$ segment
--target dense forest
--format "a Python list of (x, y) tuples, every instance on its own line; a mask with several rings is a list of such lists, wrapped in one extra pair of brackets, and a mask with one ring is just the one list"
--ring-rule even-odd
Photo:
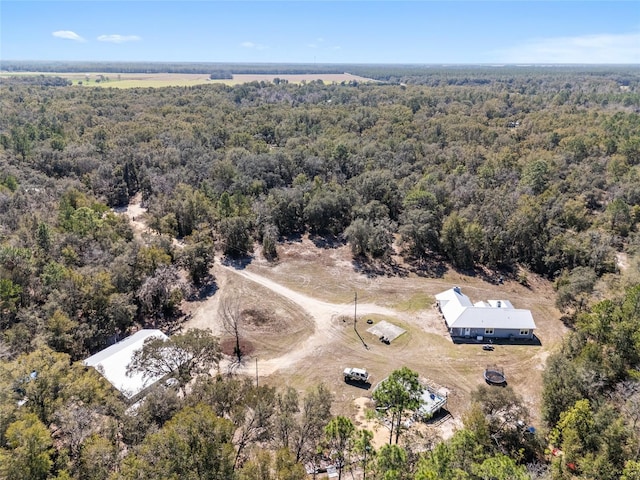
[[(325, 449), (341, 464), (377, 479), (640, 478), (640, 264), (640, 72), (632, 67), (483, 69), (362, 68), (350, 72), (381, 79), (385, 83), (301, 84), (255, 82), (231, 87), (220, 84), (192, 87), (114, 89), (73, 87), (55, 76), (10, 77), (2, 80), (0, 134), (0, 478), (142, 478), (305, 479), (303, 466)], [(134, 416), (95, 371), (87, 371), (77, 362), (143, 325), (171, 331), (181, 322), (180, 303), (216, 281), (209, 273), (216, 253), (249, 259), (257, 245), (268, 259), (276, 259), (279, 241), (306, 235), (349, 245), (355, 257), (386, 273), (399, 258), (417, 274), (432, 275), (440, 266), (468, 273), (490, 270), (527, 284), (527, 272), (555, 281), (558, 305), (571, 329), (561, 349), (547, 360), (543, 412), (546, 428), (533, 435), (505, 428), (506, 418), (524, 418), (523, 401), (510, 389), (479, 389), (461, 430), (445, 443), (415, 438), (372, 451), (368, 434), (343, 417), (331, 417), (331, 396), (323, 384), (305, 394), (256, 386), (241, 379), (196, 377), (188, 395), (169, 387), (152, 393)], [(159, 234), (140, 244), (126, 218), (113, 213), (139, 194), (148, 210), (148, 226)], [(185, 339), (186, 344), (209, 341), (209, 349), (219, 349), (215, 339)], [(620, 255), (628, 260), (625, 275), (618, 269)], [(171, 239), (182, 239), (185, 248), (176, 249)]]

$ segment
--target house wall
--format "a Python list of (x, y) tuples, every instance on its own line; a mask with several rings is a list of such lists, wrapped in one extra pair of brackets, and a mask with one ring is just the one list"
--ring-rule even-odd
[(533, 339), (534, 331), (530, 329), (527, 335), (520, 335), (520, 329), (495, 329), (493, 335), (486, 334), (485, 329), (478, 329), (470, 328), (468, 334), (464, 328), (453, 328), (449, 330), (452, 337), (463, 337), (474, 338), (481, 336), (485, 339), (495, 338), (506, 339), (512, 338), (516, 340)]

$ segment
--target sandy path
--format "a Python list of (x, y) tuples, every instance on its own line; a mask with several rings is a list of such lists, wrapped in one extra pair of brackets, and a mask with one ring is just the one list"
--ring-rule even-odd
[[(150, 235), (158, 235), (158, 233), (147, 226), (144, 220), (147, 209), (141, 206), (142, 198), (142, 193), (137, 193), (126, 207), (114, 209), (116, 213), (124, 215), (128, 217), (130, 221), (134, 234), (140, 241), (145, 242), (144, 237)], [(184, 248), (184, 243), (173, 237), (172, 242), (173, 245), (179, 248)]]
[(130, 220), (131, 226), (137, 238), (141, 240), (143, 233), (151, 233), (151, 231), (143, 221), (143, 217), (147, 210), (141, 206), (142, 194), (138, 193), (126, 207), (113, 209), (115, 212), (121, 215), (125, 215)]
[[(256, 283), (293, 302), (301, 308), (315, 322), (315, 330), (313, 334), (291, 351), (279, 357), (262, 361), (260, 365), (260, 374), (267, 376), (278, 370), (289, 367), (326, 345), (334, 341), (335, 334), (331, 332), (333, 323), (341, 316), (351, 316), (354, 312), (354, 304), (333, 304), (318, 300), (290, 289), (260, 275), (246, 270), (237, 270), (230, 267), (224, 266), (225, 269)], [(368, 303), (368, 304), (357, 304), (357, 315), (379, 314), (389, 316), (399, 316), (398, 312), (387, 308)], [(253, 368), (246, 367), (248, 373)], [(207, 309), (206, 304), (200, 308)], [(198, 312), (194, 312), (195, 317)]]
[[(226, 273), (235, 274), (264, 287), (298, 305), (314, 322), (314, 333), (292, 350), (281, 356), (262, 361), (260, 365), (260, 376), (268, 376), (281, 369), (290, 367), (313, 353), (335, 341), (336, 334), (332, 330), (332, 324), (340, 317), (354, 315), (354, 304), (333, 304), (316, 299), (290, 289), (256, 273), (245, 269), (240, 270), (226, 265), (218, 258), (216, 264), (216, 268), (223, 269)], [(184, 326), (191, 329), (195, 326), (209, 326), (215, 331), (220, 329), (218, 325), (211, 325), (211, 318), (217, 316), (212, 312), (216, 312), (220, 295), (214, 295), (203, 302), (195, 308), (191, 315), (192, 319)], [(143, 221), (146, 209), (141, 206), (141, 196), (137, 195), (127, 207), (117, 212), (128, 217), (138, 238), (143, 239), (143, 233), (152, 233)], [(369, 303), (357, 304), (357, 315), (379, 314), (392, 317), (405, 316), (397, 311)], [(252, 373), (253, 366), (246, 365), (234, 371), (239, 372)], [(176, 246), (181, 246), (178, 242), (174, 240)]]

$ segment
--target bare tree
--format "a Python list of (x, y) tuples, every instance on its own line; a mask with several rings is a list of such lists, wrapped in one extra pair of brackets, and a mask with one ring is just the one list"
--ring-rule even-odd
[(275, 412), (275, 405), (276, 401), (274, 388), (261, 386), (257, 387), (250, 386), (243, 399), (244, 408), (238, 408), (231, 414), (231, 419), (237, 428), (235, 433), (233, 442), (236, 447), (236, 454), (234, 464), (234, 469), (239, 468), (244, 459), (245, 451), (249, 445), (253, 445), (259, 442), (268, 440), (272, 437), (273, 425), (273, 419)]
[(83, 441), (96, 431), (97, 420), (98, 414), (94, 410), (76, 402), (70, 402), (55, 413), (55, 422), (58, 426), (57, 435), (59, 436), (61, 443), (67, 447), (69, 455), (73, 460), (77, 459), (80, 453), (80, 449)]
[(241, 346), (241, 338), (243, 322), (244, 321), (241, 306), (240, 297), (236, 296), (231, 297), (226, 297), (221, 300), (219, 309), (219, 313), (225, 332), (233, 338), (235, 343), (234, 348), (235, 366), (241, 365), (244, 355)]
[(312, 460), (318, 449), (318, 446), (324, 435), (324, 429), (331, 418), (331, 404), (333, 400), (332, 394), (324, 384), (320, 384), (306, 394), (303, 400), (302, 407), (297, 415), (297, 422), (290, 435), (291, 449), (295, 456), (297, 462), (306, 462)]
[(138, 291), (138, 298), (141, 304), (143, 312), (153, 318), (154, 326), (158, 327), (158, 320), (164, 320), (175, 315), (184, 293), (184, 285), (179, 280), (179, 275), (175, 266), (162, 266), (156, 270), (152, 276), (146, 278)]

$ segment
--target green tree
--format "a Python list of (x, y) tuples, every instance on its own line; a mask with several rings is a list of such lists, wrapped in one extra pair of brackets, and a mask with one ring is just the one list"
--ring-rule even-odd
[(517, 465), (513, 459), (501, 454), (488, 458), (478, 465), (474, 465), (473, 471), (481, 480), (529, 480), (530, 478), (525, 467), (521, 465)]
[(556, 306), (562, 310), (567, 311), (574, 309), (578, 312), (582, 311), (587, 307), (587, 303), (597, 280), (597, 276), (593, 269), (588, 267), (576, 267), (570, 273), (564, 272), (561, 276), (556, 279), (555, 286), (557, 290), (556, 302)]
[(135, 352), (127, 370), (129, 372), (140, 372), (149, 377), (168, 376), (177, 380), (179, 386), (182, 390), (193, 377), (199, 374), (208, 373), (212, 368), (217, 367), (222, 355), (218, 340), (209, 330), (191, 329), (184, 333), (174, 335), (167, 340), (156, 337), (152, 337), (146, 340), (142, 349)]
[(223, 218), (220, 223), (218, 228), (222, 243), (224, 254), (233, 257), (241, 257), (247, 255), (252, 249), (253, 240), (251, 236), (251, 223), (248, 218), (238, 216)]
[(402, 367), (401, 369), (393, 371), (390, 376), (381, 382), (375, 390), (372, 397), (376, 403), (376, 410), (389, 426), (390, 432), (389, 443), (391, 444), (395, 435), (395, 442), (397, 445), (401, 432), (403, 423), (408, 417), (412, 413), (419, 408), (424, 387), (420, 384), (417, 372), (415, 372), (406, 367)]
[(560, 446), (563, 452), (563, 462), (567, 464), (572, 462), (576, 462), (584, 458), (585, 454), (591, 451), (594, 446), (595, 422), (589, 401), (585, 398), (576, 402), (573, 407), (561, 414), (559, 421), (550, 434), (550, 442), (554, 445)]
[(440, 242), (439, 233), (442, 227), (441, 220), (436, 212), (427, 210), (413, 209), (408, 209), (403, 212), (400, 218), (400, 224), (399, 231), (403, 244), (408, 247), (409, 251), (414, 255), (419, 258), (425, 257), (429, 251), (438, 251), (440, 248)]
[(171, 265), (172, 259), (170, 252), (168, 252), (159, 245), (151, 245), (147, 246), (143, 246), (138, 249), (135, 260), (135, 272), (141, 275), (152, 275), (159, 267)]
[(335, 235), (342, 233), (351, 220), (350, 211), (354, 201), (352, 194), (345, 189), (334, 185), (329, 186), (319, 186), (313, 193), (304, 209), (304, 218), (311, 232), (319, 234), (328, 233)]
[(373, 444), (373, 433), (367, 429), (358, 430), (355, 440), (353, 451), (356, 454), (360, 456), (360, 463), (362, 470), (363, 480), (366, 480), (371, 464), (375, 459), (377, 453)]
[(14, 480), (31, 479), (36, 480), (48, 478), (49, 473), (53, 463), (51, 459), (52, 450), (52, 441), (49, 431), (41, 421), (33, 414), (24, 414), (21, 419), (9, 425), (5, 434), (8, 450), (0, 450), (0, 474), (8, 480)]
[(466, 429), (457, 431), (452, 438), (447, 441), (437, 444), (433, 450), (425, 454), (420, 460), (417, 467), (415, 476), (415, 480), (465, 480), (473, 478), (470, 473), (471, 466), (484, 457), (483, 447), (478, 442), (473, 432)]
[(287, 449), (279, 449), (276, 453), (275, 466), (276, 478), (279, 480), (304, 480), (308, 478), (308, 476), (304, 467), (301, 463), (295, 461), (295, 458), (291, 451)]
[(473, 253), (467, 240), (465, 230), (468, 224), (468, 222), (456, 213), (453, 213), (444, 220), (440, 234), (440, 243), (444, 252), (455, 267), (463, 269), (468, 269), (473, 268), (474, 264), (473, 259)]
[(230, 421), (217, 417), (211, 408), (206, 405), (201, 404), (194, 407), (186, 407), (156, 433), (147, 436), (142, 444), (134, 453), (129, 455), (123, 460), (120, 471), (116, 478), (131, 480), (142, 478), (164, 480), (228, 480), (233, 478), (233, 464), (234, 450), (231, 442), (234, 428)]
[(392, 231), (392, 227), (388, 220), (373, 221), (360, 218), (356, 218), (344, 231), (344, 236), (350, 244), (352, 252), (354, 256), (363, 255), (369, 255), (373, 257), (382, 257), (389, 252), (393, 240)]
[(623, 236), (627, 236), (632, 226), (632, 219), (629, 205), (621, 198), (616, 198), (609, 203), (606, 208), (606, 215), (611, 231)]
[(534, 195), (539, 195), (546, 189), (549, 175), (549, 166), (545, 160), (537, 160), (527, 164), (524, 170), (521, 181), (521, 185), (529, 188)]
[(620, 478), (620, 480), (640, 480), (640, 462), (632, 460), (628, 460), (625, 464), (624, 469)]
[[(20, 409), (36, 415), (44, 425), (49, 425), (55, 421), (58, 412), (69, 408), (70, 404), (84, 404), (88, 409), (99, 405), (110, 408), (118, 405), (117, 394), (108, 382), (93, 369), (89, 369), (78, 363), (71, 363), (69, 355), (52, 351), (45, 345), (30, 353), (21, 355), (9, 362), (0, 362), (0, 391), (6, 392), (6, 402), (10, 402), (11, 409), (5, 410), (7, 415), (0, 416), (0, 435), (5, 422), (10, 421), (17, 411), (16, 401), (26, 400)], [(5, 401), (0, 401), (0, 407), (6, 406)]]
[(398, 445), (387, 444), (381, 447), (376, 457), (376, 469), (378, 473), (377, 478), (384, 480), (402, 480), (411, 478), (411, 472), (409, 471), (408, 456), (405, 449)]
[(107, 480), (115, 469), (118, 463), (118, 451), (116, 447), (112, 442), (105, 438), (94, 434), (83, 443), (80, 453), (80, 457), (77, 464), (77, 475), (84, 480)]
[(22, 292), (22, 287), (13, 283), (10, 279), (0, 278), (0, 320), (5, 327), (11, 324), (17, 312)]
[(337, 416), (328, 423), (325, 428), (325, 444), (329, 452), (329, 456), (334, 462), (337, 467), (338, 473), (338, 480), (342, 479), (342, 472), (348, 461), (349, 455), (351, 451), (355, 432), (355, 427), (353, 423), (349, 418), (341, 416)]
[(180, 256), (182, 264), (186, 269), (192, 282), (197, 286), (201, 286), (206, 279), (210, 277), (210, 271), (214, 263), (214, 247), (212, 239), (205, 234), (193, 234), (187, 238), (186, 245), (182, 250)]
[(241, 469), (236, 472), (238, 480), (274, 480), (274, 475), (272, 474), (273, 466), (272, 468), (273, 460), (271, 452), (267, 450), (257, 450), (252, 457), (243, 465)]

